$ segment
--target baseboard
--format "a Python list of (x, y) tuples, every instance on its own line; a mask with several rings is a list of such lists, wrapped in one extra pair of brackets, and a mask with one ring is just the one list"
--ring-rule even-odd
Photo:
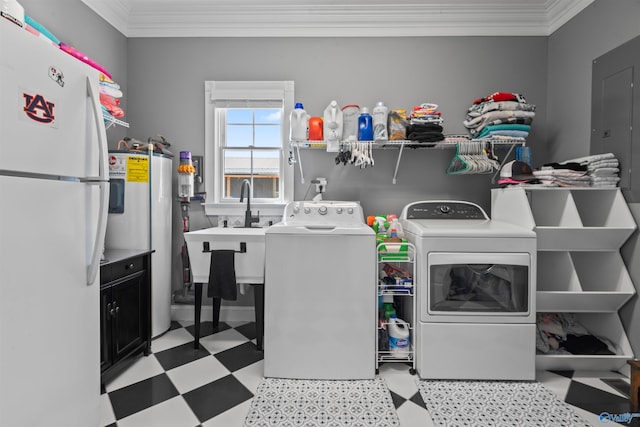
[[(220, 321), (255, 321), (255, 311), (253, 306), (226, 306), (222, 305), (220, 312)], [(192, 305), (174, 304), (171, 307), (171, 320), (183, 322), (194, 322), (194, 308)], [(211, 320), (213, 315), (212, 312), (212, 307), (209, 305), (203, 305), (201, 313), (201, 321)]]

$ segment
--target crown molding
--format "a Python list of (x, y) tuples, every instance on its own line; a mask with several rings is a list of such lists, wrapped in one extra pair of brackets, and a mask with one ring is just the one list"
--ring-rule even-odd
[(546, 8), (547, 10), (547, 16), (548, 28), (547, 35), (551, 35), (558, 29), (585, 8), (591, 4), (594, 0), (576, 0), (572, 1), (554, 0), (548, 0)]
[(337, 0), (274, 0), (270, 1), (258, 0), (81, 0), (126, 37), (381, 37), (422, 36), (548, 36), (591, 3), (594, 0), (529, 0), (525, 1), (503, 0), (452, 0), (446, 1), (404, 0), (401, 4), (385, 3), (381, 0), (352, 0), (346, 4)]

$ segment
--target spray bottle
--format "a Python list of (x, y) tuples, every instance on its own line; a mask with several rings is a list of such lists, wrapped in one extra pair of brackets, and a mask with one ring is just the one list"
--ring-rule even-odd
[(343, 126), (343, 115), (342, 111), (338, 106), (337, 102), (334, 99), (324, 111), (324, 118), (323, 123), (324, 127), (323, 131), (325, 140), (327, 145), (326, 148), (327, 152), (339, 152), (339, 145), (342, 138)]

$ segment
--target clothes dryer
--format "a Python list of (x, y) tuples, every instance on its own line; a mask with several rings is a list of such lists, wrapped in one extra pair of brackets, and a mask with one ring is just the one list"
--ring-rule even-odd
[(536, 236), (534, 231), (491, 219), (479, 205), (463, 201), (438, 200), (414, 202), (404, 207), (400, 219), (406, 238), (415, 245), (417, 266), (416, 281), (417, 312), (415, 329), (416, 339), (416, 369), (422, 379), (495, 380), (533, 380), (535, 376), (535, 338)]

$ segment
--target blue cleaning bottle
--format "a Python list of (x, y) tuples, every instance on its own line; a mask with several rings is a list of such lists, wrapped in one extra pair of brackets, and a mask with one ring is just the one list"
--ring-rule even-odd
[(363, 107), (360, 115), (358, 119), (358, 140), (363, 141), (373, 141), (373, 130), (372, 117), (369, 113), (367, 108)]

